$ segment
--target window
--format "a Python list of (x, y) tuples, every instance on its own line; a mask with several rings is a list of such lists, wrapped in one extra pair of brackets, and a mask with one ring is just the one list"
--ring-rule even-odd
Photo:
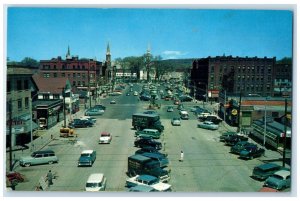
[(62, 67), (63, 71), (65, 69), (65, 65), (63, 63)]
[(79, 80), (78, 82), (78, 86), (81, 86), (81, 82)]
[(58, 94), (53, 94), (53, 99), (60, 99), (60, 95)]
[(55, 64), (53, 68), (56, 70), (57, 69), (56, 66)]
[(80, 73), (77, 73), (77, 77), (80, 78)]
[(50, 74), (48, 73), (44, 73), (43, 76), (45, 78), (49, 78), (50, 76)]
[(73, 86), (76, 86), (76, 81), (73, 81)]
[(29, 84), (28, 80), (24, 80), (24, 88), (25, 90), (29, 89)]
[(21, 80), (17, 80), (17, 90), (22, 90), (22, 81)]
[(25, 100), (25, 108), (28, 109), (29, 107), (29, 97), (26, 97)]
[(50, 98), (49, 94), (43, 94), (43, 98), (44, 100), (48, 100)]
[(82, 69), (85, 69), (85, 66), (83, 64)]
[(68, 78), (72, 77), (70, 76), (72, 75), (68, 74)]
[(11, 90), (11, 85), (10, 81), (7, 81), (7, 92), (10, 92)]
[(82, 73), (82, 78), (85, 78), (85, 73)]
[(73, 65), (73, 69), (75, 69), (75, 65)]
[(18, 99), (17, 103), (18, 101), (18, 109), (19, 111), (22, 110), (22, 99)]
[(61, 73), (61, 77), (65, 77), (65, 73)]
[(76, 73), (73, 73), (73, 78), (77, 77), (76, 76)]
[(82, 81), (82, 85), (85, 86), (85, 81)]
[(57, 77), (57, 73), (53, 73), (53, 77), (56, 78)]

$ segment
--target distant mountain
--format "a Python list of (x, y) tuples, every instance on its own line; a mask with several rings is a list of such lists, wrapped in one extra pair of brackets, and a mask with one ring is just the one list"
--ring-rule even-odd
[(177, 69), (188, 68), (192, 68), (192, 62), (196, 59), (190, 58), (186, 59), (174, 59), (162, 60), (158, 62), (163, 66), (170, 67)]

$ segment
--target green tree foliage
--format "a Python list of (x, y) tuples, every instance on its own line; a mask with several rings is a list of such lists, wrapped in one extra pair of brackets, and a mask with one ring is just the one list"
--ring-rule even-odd
[(277, 61), (276, 63), (279, 64), (292, 64), (292, 58), (290, 57), (286, 57), (282, 58), (282, 59)]
[(20, 65), (24, 66), (33, 67), (37, 67), (39, 66), (39, 62), (38, 61), (34, 59), (29, 57), (25, 57), (20, 63)]

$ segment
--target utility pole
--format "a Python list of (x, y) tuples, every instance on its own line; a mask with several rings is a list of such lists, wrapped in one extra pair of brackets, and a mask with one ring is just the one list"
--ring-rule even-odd
[(238, 115), (238, 127), (237, 132), (240, 132), (241, 131), (241, 127), (240, 123), (241, 123), (240, 119), (241, 115), (241, 107), (242, 101), (241, 103), (242, 97), (242, 92), (240, 92), (239, 102)]
[(225, 91), (224, 94), (225, 92), (224, 103), (224, 114), (223, 112), (224, 118), (224, 122), (226, 122), (226, 89)]
[(8, 104), (9, 110), (9, 143), (10, 141), (9, 150), (9, 168), (11, 172), (13, 168), (12, 159), (12, 100), (10, 99)]
[(283, 148), (283, 159), (282, 163), (283, 162), (282, 166), (285, 167), (286, 153), (286, 143), (287, 127), (287, 99), (285, 99), (285, 116), (284, 129)]
[(62, 88), (63, 103), (63, 108), (64, 122), (64, 128), (66, 128), (66, 119), (65, 104), (65, 87)]
[(91, 108), (91, 100), (90, 87), (90, 64), (89, 62), (88, 71), (88, 88), (89, 102), (89, 108)]

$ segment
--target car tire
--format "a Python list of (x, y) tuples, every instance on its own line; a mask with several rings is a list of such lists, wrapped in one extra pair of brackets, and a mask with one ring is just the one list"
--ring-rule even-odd
[(29, 163), (25, 163), (24, 166), (26, 167), (30, 167), (32, 165)]

